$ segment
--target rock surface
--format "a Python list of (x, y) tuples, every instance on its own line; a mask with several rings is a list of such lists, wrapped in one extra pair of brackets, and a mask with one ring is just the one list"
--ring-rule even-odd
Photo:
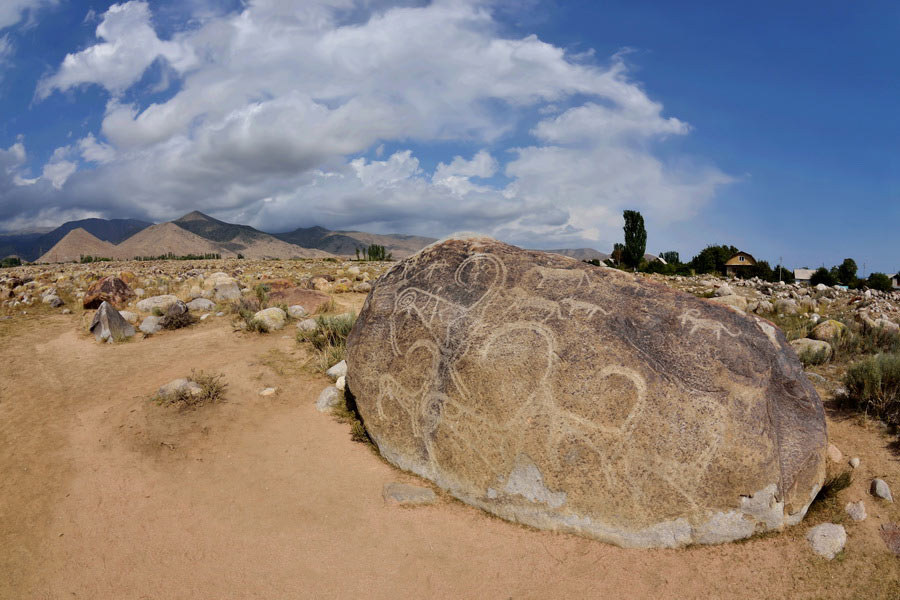
[(628, 547), (671, 547), (694, 543), (719, 543), (799, 522), (824, 480), (826, 439), (823, 406), (782, 334), (770, 323), (616, 270), (596, 268), (563, 256), (522, 250), (483, 237), (441, 241), (394, 266), (377, 281), (348, 340), (346, 381), (372, 438), (387, 461), (431, 480), (461, 500), (508, 519), (547, 529), (572, 531)]
[(342, 399), (340, 391), (334, 386), (327, 386), (320, 394), (316, 403), (316, 408), (321, 412), (327, 412), (340, 404)]
[(187, 303), (187, 307), (189, 310), (201, 312), (204, 311), (209, 311), (215, 308), (215, 303), (209, 299), (203, 298), (196, 298)]
[(815, 553), (829, 560), (833, 559), (844, 547), (847, 538), (845, 530), (843, 526), (830, 523), (824, 523), (810, 529), (807, 535), (807, 539)]
[(132, 299), (136, 297), (135, 293), (131, 289), (122, 279), (112, 276), (108, 276), (100, 279), (89, 287), (83, 299), (83, 307), (86, 309), (95, 309), (99, 307), (101, 303), (105, 301), (117, 308), (123, 307)]
[(139, 328), (142, 333), (149, 335), (157, 333), (162, 329), (161, 321), (163, 317), (152, 315), (145, 318), (142, 322)]
[(802, 357), (805, 356), (820, 358), (824, 360), (831, 358), (833, 351), (832, 346), (827, 342), (805, 338), (800, 338), (790, 342), (790, 346), (794, 348), (798, 356)]
[(174, 295), (165, 294), (146, 298), (137, 302), (136, 306), (139, 311), (151, 313), (155, 309), (157, 309), (164, 312), (173, 304), (178, 301), (178, 298)]
[(845, 507), (845, 512), (855, 521), (861, 521), (866, 519), (867, 515), (864, 503), (861, 500), (856, 502), (849, 502)]
[(437, 497), (433, 490), (418, 486), (395, 482), (384, 484), (382, 495), (386, 503), (404, 506), (409, 506), (433, 504), (436, 501)]
[(844, 324), (834, 320), (830, 319), (816, 325), (810, 335), (812, 339), (829, 342), (840, 337), (845, 333), (847, 328)]
[(125, 320), (119, 312), (110, 304), (104, 301), (94, 315), (89, 329), (94, 335), (97, 341), (115, 342), (122, 341), (135, 335), (135, 330), (133, 326)]
[(326, 370), (326, 375), (335, 381), (341, 377), (346, 375), (347, 371), (347, 365), (346, 360), (342, 360)]

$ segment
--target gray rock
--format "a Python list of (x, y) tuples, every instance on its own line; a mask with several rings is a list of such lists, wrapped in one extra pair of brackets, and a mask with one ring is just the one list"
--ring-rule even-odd
[(856, 502), (849, 502), (845, 507), (846, 513), (855, 521), (861, 521), (866, 519), (867, 515), (864, 503), (861, 500)]
[(855, 469), (859, 467), (860, 461), (859, 457), (854, 457), (850, 459), (849, 463), (851, 467)]
[(721, 297), (725, 296), (734, 295), (735, 293), (731, 287), (727, 284), (722, 284), (719, 288), (718, 287), (714, 293), (716, 297)]
[(139, 311), (151, 313), (155, 309), (165, 312), (171, 305), (178, 301), (178, 297), (168, 294), (166, 295), (162, 295), (150, 297), (139, 301), (136, 306)]
[(306, 319), (297, 323), (297, 328), (302, 331), (314, 331), (317, 327), (317, 323), (315, 319), (309, 318), (311, 319)]
[(844, 547), (847, 538), (845, 530), (843, 526), (830, 523), (824, 523), (809, 530), (807, 538), (814, 552), (819, 555), (829, 560), (833, 559)]
[(368, 293), (372, 288), (371, 282), (364, 282), (366, 281), (357, 283), (353, 287), (353, 291), (361, 293)]
[(188, 309), (199, 312), (212, 310), (215, 306), (215, 303), (208, 299), (199, 297), (190, 301), (187, 305)]
[(216, 281), (212, 289), (213, 298), (217, 301), (231, 301), (240, 299), (242, 294), (240, 288), (235, 280), (230, 278), (223, 278)]
[(163, 317), (153, 316), (147, 316), (142, 322), (139, 328), (142, 333), (149, 335), (157, 333), (162, 329), (161, 321)]
[(893, 503), (893, 499), (891, 491), (887, 483), (883, 480), (879, 478), (875, 478), (872, 482), (870, 490), (872, 495), (886, 500)]
[(134, 327), (124, 319), (112, 305), (103, 301), (94, 316), (89, 330), (94, 334), (96, 341), (119, 342), (135, 335), (135, 331)]
[(160, 387), (157, 393), (159, 397), (165, 398), (169, 398), (182, 392), (186, 392), (192, 396), (199, 396), (203, 391), (201, 386), (197, 383), (186, 378), (178, 378)]
[(796, 301), (792, 299), (778, 299), (775, 304), (775, 311), (780, 314), (791, 315), (796, 315), (799, 311), (799, 307)]
[(433, 490), (418, 486), (395, 482), (384, 484), (382, 495), (385, 502), (389, 504), (404, 506), (428, 505), (436, 502), (437, 497)]
[(138, 321), (139, 317), (136, 313), (129, 311), (119, 311), (120, 315), (128, 322), (134, 324)]
[(341, 377), (346, 376), (347, 370), (347, 364), (345, 360), (341, 360), (340, 362), (336, 364), (331, 367), (326, 371), (326, 375), (335, 381)]
[(791, 347), (793, 347), (799, 357), (809, 356), (809, 357), (822, 355), (825, 360), (830, 359), (833, 353), (832, 347), (828, 342), (806, 338), (800, 338), (790, 342)]
[(276, 307), (272, 307), (259, 311), (254, 315), (254, 319), (263, 323), (269, 331), (281, 330), (285, 325), (287, 321), (287, 315), (283, 309)]
[(328, 412), (335, 407), (340, 405), (342, 398), (341, 392), (334, 386), (327, 386), (320, 394), (316, 402), (316, 408), (321, 412)]
[(302, 306), (298, 305), (294, 305), (287, 308), (289, 309), (287, 311), (289, 317), (293, 319), (301, 319), (307, 315), (307, 310)]

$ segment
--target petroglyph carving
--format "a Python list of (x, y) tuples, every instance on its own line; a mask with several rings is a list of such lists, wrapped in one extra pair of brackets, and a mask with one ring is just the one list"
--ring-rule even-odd
[[(427, 477), (462, 500), (505, 517), (541, 527), (572, 530), (625, 545), (662, 546), (734, 539), (760, 528), (776, 528), (798, 520), (824, 475), (824, 418), (821, 404), (784, 342), (762, 323), (690, 296), (654, 287), (617, 270), (592, 268), (557, 256), (523, 251), (490, 240), (474, 238), (437, 243), (393, 268), (375, 284), (348, 342), (348, 383), (373, 440), (389, 462)], [(762, 522), (742, 508), (741, 495), (775, 486), (780, 503)]]
[(731, 331), (724, 323), (710, 319), (702, 318), (698, 309), (689, 309), (680, 315), (680, 321), (683, 326), (690, 325), (689, 335), (693, 335), (698, 332), (708, 331), (715, 335), (717, 340), (721, 340), (721, 334), (724, 333), (732, 337), (738, 337), (741, 333)]

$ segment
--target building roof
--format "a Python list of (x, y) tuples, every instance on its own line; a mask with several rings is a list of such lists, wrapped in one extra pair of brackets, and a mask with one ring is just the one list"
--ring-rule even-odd
[(795, 269), (793, 271), (795, 279), (800, 280), (809, 280), (815, 272), (815, 269)]

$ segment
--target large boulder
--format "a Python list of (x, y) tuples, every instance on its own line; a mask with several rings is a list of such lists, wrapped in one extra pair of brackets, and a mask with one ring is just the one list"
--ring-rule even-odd
[(136, 297), (135, 293), (131, 289), (122, 279), (112, 276), (107, 276), (93, 283), (87, 291), (83, 299), (83, 307), (86, 309), (97, 309), (103, 301), (108, 302), (115, 307), (120, 308), (124, 307), (130, 300)]
[(814, 362), (824, 362), (830, 359), (833, 354), (833, 348), (828, 342), (806, 338), (800, 338), (790, 342), (791, 347), (795, 350), (798, 356)]
[(486, 238), (468, 238), (440, 241), (392, 267), (375, 284), (348, 339), (346, 382), (369, 434), (387, 461), (431, 480), (457, 498), (505, 518), (541, 528), (576, 532), (627, 547), (667, 547), (728, 541), (799, 522), (824, 481), (826, 436), (823, 406), (782, 334), (769, 322), (614, 269), (600, 269), (560, 255), (523, 250)]
[(154, 296), (138, 301), (136, 306), (139, 311), (150, 313), (157, 309), (164, 313), (172, 305), (180, 300), (174, 295), (164, 295)]
[(89, 330), (94, 334), (96, 341), (115, 342), (123, 341), (135, 335), (135, 330), (110, 303), (104, 301), (100, 305), (98, 310), (94, 315)]
[(280, 308), (276, 307), (272, 307), (256, 312), (253, 318), (263, 324), (268, 331), (273, 331), (282, 329), (285, 325), (287, 321), (287, 314)]
[(817, 340), (829, 342), (844, 335), (847, 329), (847, 328), (842, 322), (830, 319), (816, 325), (811, 332), (811, 338)]

